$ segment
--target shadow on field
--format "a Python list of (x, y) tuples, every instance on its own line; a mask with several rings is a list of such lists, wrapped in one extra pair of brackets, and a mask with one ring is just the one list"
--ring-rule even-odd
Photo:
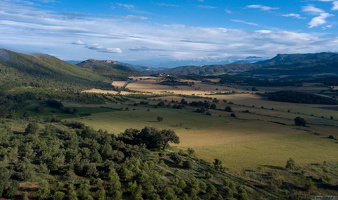
[(283, 167), (268, 165), (259, 165), (259, 166), (268, 168), (278, 170), (276, 169), (280, 170), (284, 170), (284, 168)]

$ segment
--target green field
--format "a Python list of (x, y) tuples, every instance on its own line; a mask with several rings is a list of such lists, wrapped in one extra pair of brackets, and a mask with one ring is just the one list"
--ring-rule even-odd
[[(287, 159), (291, 157), (296, 160), (297, 164), (302, 165), (314, 163), (320, 163), (324, 161), (331, 162), (337, 161), (338, 151), (338, 146), (336, 141), (327, 138), (326, 135), (337, 130), (335, 127), (319, 125), (312, 125), (309, 127), (297, 127), (293, 125), (293, 118), (297, 115), (283, 111), (263, 109), (258, 108), (250, 109), (256, 113), (242, 113), (245, 107), (231, 105), (238, 115), (238, 119), (229, 117), (229, 113), (221, 110), (212, 110), (212, 116), (194, 112), (190, 110), (184, 110), (169, 108), (154, 108), (154, 106), (130, 105), (113, 104), (105, 106), (114, 109), (112, 112), (104, 112), (92, 113), (90, 116), (68, 119), (82, 122), (97, 129), (102, 129), (114, 134), (118, 134), (129, 128), (133, 128), (140, 129), (146, 126), (156, 127), (160, 129), (173, 129), (179, 136), (182, 142), (178, 145), (173, 145), (179, 149), (193, 148), (196, 152), (196, 156), (211, 162), (216, 158), (221, 159), (226, 167), (233, 171), (241, 171), (247, 169), (254, 169), (263, 165), (283, 167)], [(92, 106), (78, 105), (80, 109), (96, 110)], [(307, 116), (309, 120), (315, 122), (317, 118)], [(158, 116), (163, 118), (164, 120), (160, 122), (156, 121)], [(318, 131), (324, 134), (320, 136), (314, 135)], [(329, 121), (326, 119), (318, 119), (324, 122)], [(274, 122), (280, 122), (286, 125), (282, 125)], [(275, 118), (270, 116), (279, 116)]]

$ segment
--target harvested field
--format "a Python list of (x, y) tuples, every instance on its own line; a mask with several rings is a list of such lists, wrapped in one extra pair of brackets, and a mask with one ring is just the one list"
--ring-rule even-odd
[(113, 86), (118, 87), (122, 87), (128, 83), (127, 81), (113, 81), (112, 84)]

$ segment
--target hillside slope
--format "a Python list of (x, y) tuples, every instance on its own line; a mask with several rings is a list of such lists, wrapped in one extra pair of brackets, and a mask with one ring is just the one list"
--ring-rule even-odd
[(70, 64), (52, 56), (43, 54), (29, 55), (18, 53), (4, 49), (0, 49), (0, 90), (6, 90), (18, 87), (30, 87), (65, 90), (74, 90), (79, 91), (85, 89), (97, 88), (106, 89), (114, 89), (111, 85), (111, 80), (121, 79), (125, 79), (133, 75), (141, 75), (144, 74), (135, 69), (121, 64), (116, 64), (105, 61), (85, 61), (79, 64), (79, 66)]
[(23, 86), (36, 87), (52, 89), (79, 89), (97, 87), (109, 87), (109, 81), (96, 74), (91, 73), (76, 66), (67, 63), (54, 57), (48, 55), (38, 54), (33, 56), (19, 53), (3, 49), (0, 49), (0, 67), (1, 73), (0, 77), (1, 89), (8, 89)]
[(145, 74), (132, 67), (114, 61), (108, 60), (98, 60), (90, 59), (77, 64), (77, 66), (82, 68), (95, 73), (101, 76), (108, 78), (112, 80), (117, 79), (124, 79), (128, 77), (129, 76), (138, 76), (143, 75)]

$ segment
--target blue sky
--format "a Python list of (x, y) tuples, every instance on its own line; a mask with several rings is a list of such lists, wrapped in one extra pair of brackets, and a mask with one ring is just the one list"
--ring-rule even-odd
[(46, 53), (65, 60), (106, 59), (132, 63), (149, 64), (156, 62), (176, 60), (193, 60), (218, 61), (243, 59), (252, 56), (268, 58), (280, 53), (291, 53), (338, 52), (338, 1), (332, 0), (244, 0), (240, 1), (226, 0), (99, 0), (0, 0), (0, 47), (27, 53)]

